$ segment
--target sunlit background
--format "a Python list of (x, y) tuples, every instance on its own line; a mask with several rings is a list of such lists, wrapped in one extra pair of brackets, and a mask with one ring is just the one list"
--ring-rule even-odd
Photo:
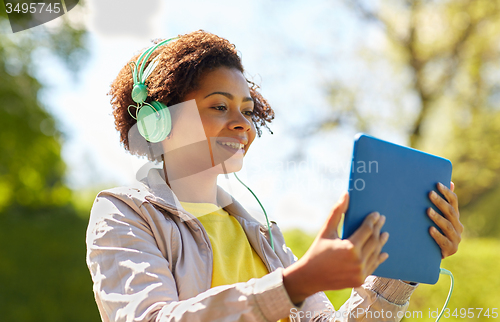
[[(93, 298), (92, 285), (85, 263), (85, 229), (93, 199), (99, 190), (133, 183), (138, 169), (147, 161), (128, 154), (120, 144), (111, 111), (109, 85), (131, 56), (150, 46), (153, 39), (168, 38), (203, 28), (229, 40), (240, 51), (247, 77), (257, 83), (277, 114), (270, 126), (274, 134), (264, 129), (262, 137), (255, 140), (245, 159), (240, 176), (259, 197), (271, 219), (279, 224), (296, 255), (302, 256), (341, 193), (347, 189), (353, 137), (359, 131), (451, 159), (465, 233), (459, 252), (442, 263), (456, 275), (456, 288), (450, 303), (450, 320), (461, 320), (460, 308), (485, 308), (469, 320), (489, 320), (484, 312), (500, 311), (500, 279), (494, 276), (500, 264), (500, 26), (500, 0), (424, 0), (234, 1), (86, 0), (65, 15), (46, 24), (13, 34), (2, 6), (0, 20), (0, 234), (0, 306), (3, 321), (100, 321)], [(435, 286), (421, 285), (414, 294), (409, 309), (423, 311), (422, 320), (430, 320), (428, 312), (443, 305), (449, 283), (444, 277)], [(257, 202), (232, 176), (219, 182), (259, 218), (264, 220)], [(349, 290), (327, 293), (337, 309), (349, 295)]]

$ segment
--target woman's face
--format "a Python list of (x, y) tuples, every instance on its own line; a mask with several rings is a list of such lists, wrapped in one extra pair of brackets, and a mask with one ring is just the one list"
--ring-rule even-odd
[[(203, 74), (199, 81), (198, 89), (187, 94), (183, 101), (195, 100), (205, 135), (208, 142), (208, 149), (201, 148), (196, 158), (200, 160), (205, 159), (201, 154), (206, 154), (209, 150), (212, 167), (218, 168), (227, 173), (239, 171), (243, 163), (243, 158), (256, 136), (256, 130), (252, 120), (254, 105), (247, 82), (242, 73), (237, 69), (225, 67), (220, 67)], [(172, 138), (165, 143), (171, 146), (183, 146), (183, 140), (187, 142), (186, 133), (178, 135), (175, 133), (181, 133), (187, 130), (192, 132), (197, 130), (193, 127), (193, 122), (184, 122), (180, 119), (179, 122), (174, 122), (172, 130)], [(189, 163), (193, 163), (193, 151), (189, 159)], [(221, 167), (222, 161), (225, 168)], [(179, 129), (180, 125), (184, 129)], [(188, 159), (186, 155), (186, 163)]]

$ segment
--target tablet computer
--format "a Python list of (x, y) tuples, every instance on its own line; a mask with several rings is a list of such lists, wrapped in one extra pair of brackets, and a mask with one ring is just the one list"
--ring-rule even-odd
[(450, 188), (452, 165), (449, 160), (414, 149), (384, 141), (365, 134), (358, 134), (355, 138), (349, 183), (350, 203), (344, 219), (342, 238), (348, 238), (361, 224), (366, 216), (372, 212), (377, 211), (386, 217), (386, 222), (382, 230), (389, 232), (389, 240), (381, 251), (389, 253), (389, 258), (377, 268), (373, 274), (377, 276), (435, 285), (439, 278), (441, 258), (441, 249), (428, 232), (431, 225), (439, 229), (427, 215), (427, 208), (431, 207), (441, 214), (428, 197), (430, 191), (434, 190), (439, 194), (436, 184), (440, 182)]

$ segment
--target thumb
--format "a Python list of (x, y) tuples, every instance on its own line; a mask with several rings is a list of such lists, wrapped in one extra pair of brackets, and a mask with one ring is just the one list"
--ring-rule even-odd
[(333, 207), (331, 212), (320, 232), (319, 235), (324, 238), (330, 238), (328, 239), (338, 238), (337, 230), (341, 219), (342, 214), (346, 212), (348, 208), (349, 200), (349, 195), (346, 191), (340, 198), (336, 205)]

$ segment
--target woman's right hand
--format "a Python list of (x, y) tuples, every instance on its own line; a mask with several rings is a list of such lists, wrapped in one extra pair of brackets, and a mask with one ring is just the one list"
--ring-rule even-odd
[(347, 239), (340, 239), (337, 232), (342, 214), (347, 211), (349, 200), (347, 191), (332, 209), (331, 213), (311, 246), (303, 257), (295, 263), (285, 269), (283, 273), (283, 279), (284, 285), (292, 302), (296, 304), (301, 303), (309, 296), (319, 291), (334, 290), (357, 287), (361, 285), (368, 275), (372, 274), (377, 267), (388, 258), (388, 253), (380, 253), (389, 236), (387, 232), (379, 233), (385, 221), (385, 217), (375, 212), (367, 216), (361, 226)]

